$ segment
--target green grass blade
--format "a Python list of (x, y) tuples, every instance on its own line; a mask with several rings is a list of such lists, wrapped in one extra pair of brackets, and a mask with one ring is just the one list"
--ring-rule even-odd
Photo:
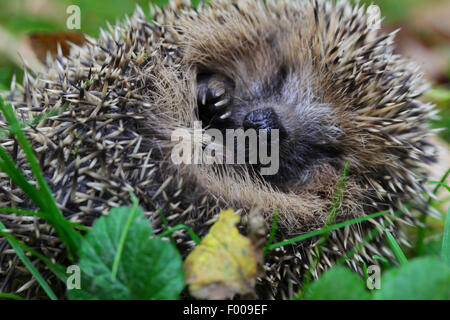
[[(324, 228), (302, 235), (286, 240), (273, 244), (266, 246), (266, 251), (270, 250), (286, 245), (296, 242), (304, 240), (308, 238), (316, 236), (321, 235), (323, 236), (319, 244), (319, 248), (321, 242), (323, 246), (323, 244), (327, 238), (330, 231), (338, 229), (351, 224), (360, 222), (365, 221), (367, 217), (362, 217), (351, 220), (342, 223), (331, 225), (334, 223), (336, 214), (341, 202), (350, 167), (349, 163), (345, 162), (341, 171), (334, 194), (327, 219), (326, 225)], [(381, 213), (376, 213), (373, 215), (377, 216)]]
[(25, 299), (17, 295), (8, 293), (0, 293), (0, 299), (4, 299), (19, 300), (25, 300)]
[[(369, 232), (363, 239), (363, 240), (358, 243), (336, 262), (336, 265), (342, 265), (346, 261), (350, 259), (358, 252), (368, 243), (384, 231), (386, 227), (394, 221), (397, 217), (401, 217), (404, 213), (403, 208), (401, 208), (394, 212), (394, 215), (387, 216), (381, 223), (381, 227), (376, 227)], [(405, 206), (406, 209), (410, 209), (411, 205), (409, 204)], [(387, 210), (385, 214), (391, 212)]]
[(386, 265), (384, 266), (389, 267), (390, 264), (388, 260), (384, 257), (378, 256), (379, 255), (374, 255), (371, 257), (375, 260), (379, 260), (381, 261)]
[(65, 272), (65, 267), (61, 265), (53, 263), (52, 261), (35, 250), (31, 248), (21, 241), (16, 238), (10, 234), (1, 230), (1, 227), (0, 230), (0, 235), (7, 239), (10, 243), (13, 242), (19, 247), (24, 250), (31, 253), (33, 255), (43, 261), (46, 265), (59, 279), (65, 283), (67, 279), (67, 276)]
[(13, 182), (15, 184), (20, 187), (27, 196), (39, 207), (43, 206), (42, 200), (38, 190), (34, 186), (30, 184), (20, 170), (16, 166), (13, 160), (9, 156), (2, 146), (0, 146), (0, 170), (6, 173)]
[(408, 261), (406, 257), (395, 239), (392, 234), (388, 231), (386, 230), (385, 232), (390, 246), (399, 263), (402, 265), (404, 265), (408, 263)]
[(2, 112), (10, 127), (11, 132), (16, 136), (17, 140), (25, 153), (27, 159), (29, 163), (34, 176), (42, 192), (43, 198), (48, 198), (49, 194), (51, 195), (51, 191), (45, 181), (39, 166), (39, 164), (30, 144), (29, 143), (24, 133), (18, 120), (15, 115), (13, 110), (10, 104), (5, 104), (0, 101), (0, 109)]
[(446, 188), (448, 192), (449, 191), (450, 193), (450, 187), (444, 183), (440, 181), (430, 181), (426, 183), (431, 185), (432, 184), (440, 185), (442, 187)]
[[(168, 231), (169, 227), (168, 223), (163, 213), (161, 208), (158, 206), (157, 210), (163, 224), (165, 228), (166, 231), (167, 229)], [(169, 237), (171, 242), (176, 248), (176, 242), (170, 232)]]
[(83, 231), (86, 232), (90, 231), (91, 230), (87, 227), (81, 224), (75, 222), (69, 221), (70, 225)]
[(349, 162), (345, 162), (340, 174), (336, 189), (335, 190), (333, 197), (332, 203), (330, 208), (327, 220), (327, 225), (330, 225), (334, 223), (336, 216), (336, 214), (342, 201), (343, 194), (345, 189), (345, 187), (347, 180), (349, 174), (350, 166)]
[[(419, 225), (418, 230), (418, 234), (416, 246), (416, 250), (415, 250), (417, 255), (423, 255), (425, 248), (425, 242), (424, 242), (426, 234), (426, 228), (425, 226), (427, 218), (427, 214), (426, 213), (422, 213), (419, 218), (421, 225)], [(433, 191), (433, 193), (435, 196), (442, 186), (441, 184), (444, 184), (446, 180), (450, 174), (450, 169), (443, 175), (444, 176), (440, 179), (439, 184), (437, 184)], [(428, 202), (428, 206), (431, 206), (433, 202), (433, 199), (430, 195)]]
[[(342, 167), (336, 187), (334, 191), (332, 202), (329, 210), (326, 222), (325, 227), (327, 227), (334, 224), (337, 212), (341, 203), (345, 187), (349, 173), (350, 165), (347, 160)], [(304, 287), (307, 287), (312, 277), (312, 273), (316, 268), (321, 256), (323, 247), (327, 241), (329, 237), (331, 231), (328, 231), (322, 234), (315, 248), (317, 255), (315, 256), (302, 280)]]
[(172, 228), (166, 230), (158, 235), (158, 238), (163, 238), (163, 237), (171, 235), (174, 232), (178, 230), (184, 229), (187, 230), (191, 238), (197, 245), (200, 244), (201, 240), (193, 230), (189, 227), (185, 225), (180, 225), (182, 224), (178, 225), (177, 225)]
[(0, 155), (3, 161), (0, 164), (0, 168), (6, 171), (11, 179), (19, 179), (20, 187), (29, 188), (23, 190), (43, 212), (47, 213), (46, 219), (53, 227), (65, 245), (68, 251), (69, 259), (74, 260), (81, 241), (81, 234), (75, 230), (72, 226), (64, 217), (58, 207), (49, 187), (46, 182), (40, 169), (39, 164), (30, 144), (27, 139), (15, 114), (13, 109), (10, 104), (4, 104), (0, 98), (0, 109), (4, 116), (10, 127), (10, 131), (15, 135), (26, 156), (33, 174), (40, 189), (37, 196), (35, 189), (28, 186), (29, 184), (6, 153), (7, 152), (0, 147)]
[(275, 210), (274, 213), (273, 217), (273, 221), (271, 229), (270, 236), (265, 247), (264, 248), (264, 253), (265, 255), (268, 250), (269, 252), (269, 247), (273, 242), (278, 225), (279, 214), (277, 210)]
[(441, 255), (444, 261), (447, 261), (450, 265), (450, 208), (449, 208), (447, 213), (445, 225), (443, 234), (442, 247), (442, 251)]
[[(9, 239), (8, 240), (11, 246), (15, 251), (17, 255), (26, 267), (37, 281), (50, 299), (53, 300), (58, 300), (58, 299), (53, 291), (45, 280), (36, 268), (28, 258), (25, 254), (24, 252), (16, 242)], [(0, 221), (0, 230), (2, 230), (6, 227)]]
[(12, 214), (25, 215), (30, 216), (34, 216), (45, 219), (46, 216), (45, 213), (28, 210), (23, 209), (19, 208), (11, 207), (0, 207), (0, 213)]
[[(20, 122), (20, 127), (22, 128), (26, 128), (32, 126), (34, 126), (45, 120), (60, 114), (66, 111), (67, 111), (68, 107), (66, 106), (61, 106), (63, 107), (56, 108), (52, 108), (41, 113), (40, 113), (35, 117), (29, 120), (22, 122)], [(9, 137), (12, 133), (10, 129), (8, 128), (9, 129), (4, 129), (0, 130), (0, 140)]]
[(366, 280), (369, 278), (367, 265), (364, 261), (363, 264), (363, 270), (364, 280), (368, 281)]
[(329, 232), (335, 230), (351, 225), (359, 223), (385, 215), (389, 213), (389, 210), (385, 210), (365, 216), (353, 219), (336, 224), (317, 230), (310, 232), (306, 234), (285, 240), (268, 246), (268, 250), (270, 250), (287, 245), (297, 242), (305, 240), (309, 238), (321, 235)]
[(437, 194), (437, 193), (445, 182), (450, 174), (450, 169), (448, 169), (446, 173), (443, 176), (439, 182), (438, 182), (436, 187), (434, 188), (433, 193), (433, 194)]

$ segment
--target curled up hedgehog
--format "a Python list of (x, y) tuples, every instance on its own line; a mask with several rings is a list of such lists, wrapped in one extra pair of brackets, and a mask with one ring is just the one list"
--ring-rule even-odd
[[(275, 242), (324, 227), (338, 179), (345, 162), (351, 166), (336, 218), (338, 222), (384, 210), (393, 212), (412, 199), (422, 201), (427, 173), (423, 165), (435, 161), (435, 150), (426, 138), (433, 134), (426, 123), (434, 114), (433, 106), (418, 100), (428, 87), (414, 64), (393, 53), (394, 34), (380, 35), (365, 7), (344, 1), (256, 0), (213, 0), (198, 7), (172, 2), (167, 9), (152, 8), (153, 21), (148, 21), (139, 7), (131, 18), (102, 32), (98, 41), (90, 38), (82, 47), (73, 46), (69, 57), (57, 56), (43, 74), (26, 73), (23, 85), (13, 83), (7, 97), (20, 119), (30, 119), (46, 111), (63, 108), (61, 112), (24, 129), (40, 161), (45, 177), (64, 215), (73, 221), (89, 226), (110, 208), (129, 204), (129, 191), (133, 190), (157, 233), (164, 229), (157, 207), (161, 209), (169, 225), (187, 224), (200, 236), (204, 236), (222, 208), (232, 208), (242, 216), (241, 228), (245, 229), (248, 212), (258, 207), (270, 229), (275, 209), (280, 213)], [(201, 130), (254, 129), (278, 133), (279, 169), (275, 175), (260, 175), (260, 164), (236, 164), (174, 163), (171, 155), (176, 144), (171, 134), (180, 129), (193, 133), (196, 121), (202, 121)], [(314, 241), (291, 244), (269, 252), (265, 259), (265, 275), (257, 281), (260, 298), (289, 298), (301, 284), (301, 276), (316, 254)], [(0, 215), (9, 230), (52, 259), (64, 259), (64, 249), (51, 228), (40, 220), (22, 216)], [(381, 222), (375, 219), (362, 224), (333, 231), (320, 257), (314, 276), (330, 266)], [(4, 291), (15, 290), (31, 277), (23, 268), (15, 267), (17, 262), (4, 239), (0, 244), (0, 284), (5, 283)], [(0, 172), (0, 205), (33, 209), (33, 203)], [(373, 255), (392, 256), (381, 240), (375, 238), (347, 263), (358, 271), (363, 261), (374, 264)], [(30, 172), (25, 157), (13, 138), (0, 141), (24, 172)], [(173, 234), (183, 255), (195, 246), (183, 229)], [(404, 241), (398, 222), (415, 224), (413, 215), (408, 213), (389, 227)], [(0, 127), (6, 128), (6, 122), (0, 118)], [(16, 279), (4, 282), (7, 276)]]

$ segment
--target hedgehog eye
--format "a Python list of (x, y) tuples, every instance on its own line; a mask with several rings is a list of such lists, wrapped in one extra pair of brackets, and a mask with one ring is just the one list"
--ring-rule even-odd
[(287, 66), (283, 64), (284, 65), (281, 65), (278, 72), (279, 76), (279, 80), (280, 79), (283, 81), (287, 78), (288, 74), (288, 70)]
[(286, 65), (282, 64), (278, 69), (278, 70), (273, 78), (272, 83), (269, 85), (268, 92), (272, 92), (275, 93), (280, 91), (288, 76), (289, 71)]

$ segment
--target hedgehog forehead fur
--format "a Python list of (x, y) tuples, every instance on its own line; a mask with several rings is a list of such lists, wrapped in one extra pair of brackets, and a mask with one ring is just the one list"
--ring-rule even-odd
[[(173, 1), (167, 9), (152, 7), (152, 23), (148, 22), (140, 9), (123, 23), (113, 26), (81, 47), (74, 46), (69, 57), (57, 56), (44, 73), (38, 76), (26, 72), (23, 87), (13, 83), (8, 99), (22, 118), (32, 118), (38, 113), (68, 105), (67, 110), (25, 130), (41, 162), (44, 174), (64, 214), (74, 221), (89, 224), (97, 217), (108, 212), (110, 208), (129, 203), (129, 189), (134, 191), (158, 234), (164, 228), (158, 208), (162, 208), (170, 227), (183, 222), (204, 235), (221, 208), (231, 207), (244, 215), (257, 206), (270, 223), (274, 209), (280, 212), (278, 240), (324, 226), (342, 165), (347, 160), (351, 169), (336, 220), (342, 220), (386, 209), (394, 209), (413, 198), (420, 201), (427, 172), (421, 165), (434, 161), (434, 148), (426, 140), (431, 133), (426, 122), (435, 112), (432, 106), (418, 100), (427, 87), (416, 66), (393, 53), (394, 34), (382, 35), (370, 27), (370, 20), (365, 8), (345, 1), (241, 0), (213, 0), (196, 8)], [(256, 124), (251, 116), (263, 117), (265, 125), (285, 129), (285, 136), (280, 145), (281, 178), (273, 182), (255, 178), (247, 166), (175, 164), (169, 158), (175, 144), (170, 135), (177, 129), (193, 130), (194, 121), (203, 120), (205, 127), (238, 128)], [(283, 277), (298, 282), (300, 270), (314, 254), (313, 248), (300, 250), (301, 245), (291, 247), (289, 254), (284, 248), (267, 256), (268, 278), (277, 285)], [(330, 237), (330, 245), (317, 267), (322, 271), (360, 239), (367, 227), (357, 226), (334, 231)], [(0, 172), (0, 206), (34, 207), (22, 192), (12, 185), (4, 174)], [(51, 244), (40, 235), (54, 232), (50, 228), (33, 231), (34, 225), (18, 220), (7, 225), (9, 229), (22, 231), (25, 226), (46, 253)], [(0, 141), (31, 178), (25, 155), (12, 138)], [(372, 256), (390, 254), (381, 244), (363, 248), (361, 255), (373, 263)], [(180, 246), (193, 245), (181, 231), (173, 235)], [(413, 217), (407, 213), (402, 220), (414, 224)], [(358, 254), (351, 263), (356, 270), (355, 260), (362, 259)], [(7, 125), (0, 120), (0, 128)]]

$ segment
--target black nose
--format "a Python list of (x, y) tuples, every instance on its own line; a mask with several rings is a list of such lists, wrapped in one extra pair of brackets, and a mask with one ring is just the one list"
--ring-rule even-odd
[(280, 135), (284, 134), (284, 129), (280, 120), (280, 119), (276, 113), (272, 108), (266, 108), (264, 109), (259, 109), (249, 112), (244, 119), (243, 126), (245, 130), (250, 129), (261, 130), (259, 129), (265, 130), (270, 134), (272, 129), (280, 129)]

